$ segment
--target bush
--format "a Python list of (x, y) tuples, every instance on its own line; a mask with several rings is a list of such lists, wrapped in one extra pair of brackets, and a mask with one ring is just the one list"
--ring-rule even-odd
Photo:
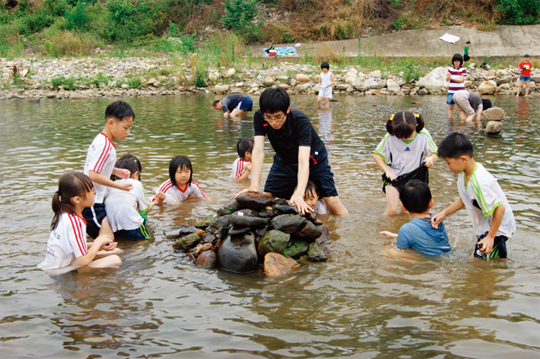
[(155, 34), (160, 17), (163, 16), (162, 9), (163, 2), (157, 1), (137, 1), (134, 5), (131, 1), (125, 0), (110, 0), (106, 2), (107, 14), (105, 20), (100, 27), (101, 36), (107, 40), (112, 42), (116, 41), (128, 43), (134, 43), (145, 36)]
[(88, 55), (94, 46), (99, 46), (99, 43), (95, 44), (95, 42), (88, 34), (79, 34), (68, 31), (52, 31), (47, 34), (47, 39), (44, 44), (44, 51), (49, 55), (55, 57), (66, 55), (76, 56), (77, 55)]
[(66, 28), (69, 30), (75, 29), (80, 30), (86, 30), (89, 19), (87, 11), (81, 0), (79, 0), (77, 4), (72, 11), (67, 13), (65, 17), (66, 19)]
[(231, 29), (236, 33), (244, 37), (249, 42), (259, 41), (260, 37), (260, 24), (254, 24), (251, 22), (258, 10), (257, 6), (258, 2), (257, 0), (228, 0), (223, 3), (224, 9), (224, 13), (222, 21), (222, 25), (227, 29)]
[(537, 24), (540, 11), (540, 0), (496, 0), (497, 5), (496, 7), (502, 14), (502, 15), (499, 23), (515, 25), (524, 25)]

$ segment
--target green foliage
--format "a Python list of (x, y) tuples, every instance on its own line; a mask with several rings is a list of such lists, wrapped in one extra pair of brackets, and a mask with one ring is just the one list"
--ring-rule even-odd
[(193, 81), (194, 85), (198, 87), (205, 87), (207, 84), (206, 77), (208, 72), (207, 68), (206, 68), (202, 66), (197, 66), (194, 76)]
[(77, 89), (77, 85), (75, 83), (76, 79), (74, 77), (70, 77), (66, 78), (62, 76), (51, 79), (51, 84), (54, 88), (58, 88), (60, 86), (67, 90), (75, 90)]
[(258, 2), (257, 0), (228, 0), (223, 3), (224, 9), (225, 9), (222, 20), (222, 25), (228, 29), (232, 29), (236, 33), (244, 37), (249, 42), (259, 41), (260, 35), (260, 24), (254, 24), (251, 22), (258, 10), (257, 6)]
[(133, 88), (138, 89), (142, 87), (142, 83), (139, 77), (133, 77), (127, 79), (127, 83), (130, 88)]
[(65, 14), (70, 8), (70, 6), (66, 0), (45, 0), (44, 2), (44, 6), (47, 11), (53, 16), (57, 17), (61, 17), (65, 15)]
[(502, 13), (502, 17), (499, 23), (515, 25), (524, 25), (537, 24), (540, 11), (540, 0), (496, 0), (496, 8)]
[(82, 0), (79, 0), (73, 10), (67, 13), (66, 13), (65, 17), (67, 22), (65, 27), (69, 30), (76, 29), (81, 31), (86, 29), (89, 19), (87, 11), (86, 6), (84, 6)]
[(21, 32), (24, 34), (31, 34), (40, 31), (45, 28), (51, 25), (55, 20), (55, 18), (49, 14), (43, 8), (39, 10), (22, 18), (24, 25), (24, 30)]
[(100, 26), (101, 36), (107, 40), (113, 42), (117, 41), (128, 43), (135, 43), (148, 35), (154, 34), (157, 29), (157, 23), (161, 13), (163, 2), (143, 1), (138, 1), (134, 4), (128, 0), (108, 0), (106, 3), (107, 13), (105, 21)]

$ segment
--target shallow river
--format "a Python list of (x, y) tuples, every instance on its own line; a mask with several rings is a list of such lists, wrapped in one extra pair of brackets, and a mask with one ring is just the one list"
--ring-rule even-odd
[[(229, 177), (237, 138), (252, 136), (252, 122), (224, 120), (211, 107), (214, 95), (197, 97), (164, 97), (127, 99), (137, 113), (131, 136), (116, 145), (118, 157), (129, 152), (138, 156), (143, 164), (142, 182), (150, 193), (167, 178), (169, 160), (177, 154), (189, 155), (194, 165), (194, 178), (214, 201), (186, 201), (180, 206), (155, 209), (148, 218), (156, 240), (148, 243), (121, 243), (123, 264), (119, 270), (51, 277), (35, 267), (44, 258), (52, 213), (50, 202), (59, 177), (68, 170), (82, 170), (87, 147), (103, 125), (103, 115), (109, 99), (78, 101), (46, 101), (34, 105), (24, 101), (0, 101), (0, 233), (0, 349), (2, 358), (34, 357), (43, 358), (155, 357), (194, 358), (338, 358), (540, 358), (540, 234), (539, 135), (540, 102), (536, 98), (492, 97), (494, 104), (505, 109), (507, 117), (501, 136), (489, 137), (477, 126), (447, 122), (445, 97), (339, 97), (328, 112), (316, 113), (314, 97), (300, 96), (292, 98), (293, 106), (307, 113), (329, 149), (331, 163), (340, 197), (351, 214), (345, 217), (322, 217), (331, 230), (330, 259), (323, 263), (303, 263), (299, 272), (276, 279), (266, 279), (262, 273), (240, 275), (200, 269), (182, 254), (176, 254), (161, 233), (167, 227), (190, 223), (214, 212), (236, 192), (250, 183), (233, 182)], [(395, 231), (410, 219), (405, 215), (390, 218), (383, 216), (385, 200), (380, 181), (381, 172), (372, 160), (372, 152), (384, 134), (384, 124), (391, 113), (418, 106), (436, 143), (452, 129), (468, 133), (475, 147), (475, 156), (499, 181), (515, 213), (518, 229), (509, 243), (509, 259), (477, 263), (467, 259), (475, 241), (471, 225), (464, 209), (445, 220), (453, 251), (439, 258), (393, 259), (382, 254), (393, 242), (378, 235), (381, 230)], [(457, 198), (456, 178), (440, 159), (430, 171), (436, 213)], [(270, 167), (272, 151), (267, 143), (264, 177)], [(411, 101), (423, 101), (421, 105), (411, 105)]]

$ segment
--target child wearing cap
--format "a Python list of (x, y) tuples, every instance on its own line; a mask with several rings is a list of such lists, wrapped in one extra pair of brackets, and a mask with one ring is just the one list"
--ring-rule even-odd
[(528, 97), (529, 91), (529, 84), (531, 80), (531, 71), (533, 67), (532, 63), (530, 61), (530, 57), (529, 53), (524, 55), (524, 59), (519, 65), (519, 67), (521, 71), (521, 75), (519, 79), (517, 92), (516, 96), (519, 97), (520, 95), (521, 89), (524, 83), (526, 88), (525, 97)]

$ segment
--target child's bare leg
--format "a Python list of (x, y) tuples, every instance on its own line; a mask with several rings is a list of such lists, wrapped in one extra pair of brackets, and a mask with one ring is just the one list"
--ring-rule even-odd
[(529, 82), (525, 82), (526, 91), (525, 96), (526, 97), (528, 97), (529, 93)]
[(320, 105), (322, 100), (322, 98), (323, 97), (319, 96), (317, 98), (317, 109), (320, 109)]
[(325, 109), (328, 110), (329, 108), (329, 98), (325, 98)]
[(393, 187), (388, 185), (385, 187), (387, 202), (387, 206), (385, 214), (388, 215), (396, 215), (399, 203), (399, 192)]
[(338, 196), (334, 196), (330, 197), (322, 197), (325, 202), (327, 206), (330, 213), (335, 214), (341, 215), (349, 213), (345, 206), (343, 205)]
[(447, 105), (449, 106), (448, 109), (448, 113), (449, 119), (453, 119), (454, 115), (454, 106), (456, 105), (452, 104)]
[(99, 232), (99, 236), (108, 236), (112, 242), (113, 240), (114, 242), (114, 235), (107, 218), (106, 216), (102, 221), (100, 230)]
[(518, 81), (518, 87), (516, 97), (519, 97), (522, 85), (522, 82), (520, 81)]
[(97, 259), (88, 264), (87, 268), (119, 268), (122, 262), (119, 256), (115, 255), (111, 255), (103, 258)]

